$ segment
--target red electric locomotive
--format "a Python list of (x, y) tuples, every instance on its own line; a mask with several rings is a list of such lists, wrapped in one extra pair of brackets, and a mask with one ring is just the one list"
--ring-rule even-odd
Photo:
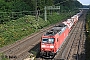
[(54, 56), (62, 45), (66, 37), (68, 36), (69, 30), (68, 26), (62, 23), (62, 24), (59, 25), (54, 27), (43, 35), (41, 41), (41, 48), (40, 51), (41, 49), (40, 54), (43, 58), (45, 56), (46, 57), (50, 57)]

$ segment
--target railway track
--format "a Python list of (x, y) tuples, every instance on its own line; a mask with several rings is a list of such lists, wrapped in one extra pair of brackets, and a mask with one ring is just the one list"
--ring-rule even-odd
[[(78, 59), (78, 50), (79, 50), (79, 45), (80, 45), (80, 38), (82, 37), (80, 36), (82, 32), (81, 29), (82, 29), (82, 25), (83, 24), (81, 20), (78, 26), (76, 27), (76, 29), (72, 37), (72, 42), (71, 45), (67, 45), (69, 49), (68, 50), (64, 52), (63, 56), (62, 57), (64, 57), (65, 60), (73, 60), (71, 56), (73, 56), (73, 54), (77, 56), (75, 56), (76, 57), (75, 60)], [(70, 43), (70, 42), (69, 42)], [(67, 47), (66, 48), (67, 48)], [(67, 53), (66, 52), (67, 52)], [(66, 53), (66, 54), (65, 53)], [(65, 55), (64, 54), (65, 54)]]
[(66, 39), (66, 40), (63, 44), (59, 51), (55, 56), (53, 59), (45, 59), (39, 58), (36, 60), (85, 60), (85, 38), (86, 40), (85, 31), (85, 27), (84, 29), (85, 25), (85, 20), (86, 10), (83, 15), (80, 17), (78, 22), (76, 22), (78, 23), (74, 25), (71, 31)]
[[(78, 31), (75, 33), (75, 36), (72, 44), (69, 50), (69, 54), (68, 52), (66, 56), (65, 55), (66, 59), (67, 60), (79, 60), (79, 57), (81, 53), (80, 51), (82, 42), (86, 43), (85, 42), (85, 39), (83, 41), (82, 36), (82, 35), (84, 32), (85, 27), (84, 29), (85, 25), (85, 13), (79, 20), (79, 24), (76, 30)], [(84, 35), (83, 39), (84, 38), (85, 38), (85, 34)], [(84, 47), (83, 49), (85, 49)], [(82, 20), (82, 18), (83, 18), (83, 19)], [(85, 51), (84, 52), (85, 54)]]
[[(66, 46), (67, 47), (64, 46), (65, 49), (62, 50), (62, 54), (57, 54), (59, 55), (54, 58), (56, 59), (57, 58), (67, 60), (81, 60), (80, 53), (81, 55), (83, 50), (84, 56), (85, 56), (85, 47), (84, 49), (85, 42), (85, 38), (86, 40), (85, 35), (84, 28), (85, 30), (84, 26), (85, 28), (85, 19), (86, 11), (85, 14), (82, 16), (80, 18), (77, 24), (74, 28), (75, 29), (72, 29), (71, 33), (68, 40), (69, 41)], [(83, 60), (85, 60), (85, 57), (84, 58)]]

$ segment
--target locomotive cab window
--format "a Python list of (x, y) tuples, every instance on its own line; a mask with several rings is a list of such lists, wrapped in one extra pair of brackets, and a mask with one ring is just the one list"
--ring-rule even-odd
[(48, 41), (48, 39), (44, 38), (43, 40), (42, 38), (42, 43), (47, 43)]
[(43, 38), (42, 41), (42, 43), (54, 43), (54, 38)]

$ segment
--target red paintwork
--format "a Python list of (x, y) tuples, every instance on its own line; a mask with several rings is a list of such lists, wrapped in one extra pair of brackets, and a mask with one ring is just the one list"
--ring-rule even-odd
[[(50, 48), (50, 46), (54, 46), (54, 44), (53, 44), (41, 43), (41, 49), (41, 51), (50, 51), (54, 50), (54, 48)], [(42, 36), (42, 38), (56, 38), (53, 36)], [(44, 47), (42, 47), (42, 46), (46, 46)]]
[[(68, 35), (69, 31), (69, 30), (68, 26), (64, 32), (61, 33), (63, 34), (58, 35), (57, 33), (56, 37), (57, 39), (55, 41), (55, 46), (54, 51), (55, 49), (54, 53), (55, 52), (60, 48), (63, 43), (65, 39)], [(57, 41), (58, 38), (58, 43)]]
[[(56, 53), (56, 52), (61, 46), (65, 39), (68, 35), (69, 31), (69, 30), (68, 26), (60, 35), (58, 33), (53, 36), (42, 36), (42, 38), (54, 38), (55, 40), (54, 44), (51, 44), (41, 43), (41, 52), (42, 50), (45, 51), (51, 51), (55, 53)], [(50, 48), (50, 46), (54, 46), (54, 48)], [(43, 44), (45, 47), (42, 47)], [(57, 41), (58, 39), (58, 43)]]

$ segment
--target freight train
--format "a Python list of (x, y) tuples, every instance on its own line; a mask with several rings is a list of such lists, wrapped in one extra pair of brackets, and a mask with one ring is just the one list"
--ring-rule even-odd
[(40, 56), (43, 57), (49, 57), (49, 58), (53, 56), (58, 52), (62, 45), (65, 41), (69, 33), (73, 27), (73, 25), (77, 23), (78, 19), (82, 14), (82, 11), (81, 11), (75, 15), (69, 19), (68, 19), (65, 21), (64, 21), (58, 25), (55, 26), (48, 31), (44, 34), (43, 35), (41, 38), (40, 47)]

